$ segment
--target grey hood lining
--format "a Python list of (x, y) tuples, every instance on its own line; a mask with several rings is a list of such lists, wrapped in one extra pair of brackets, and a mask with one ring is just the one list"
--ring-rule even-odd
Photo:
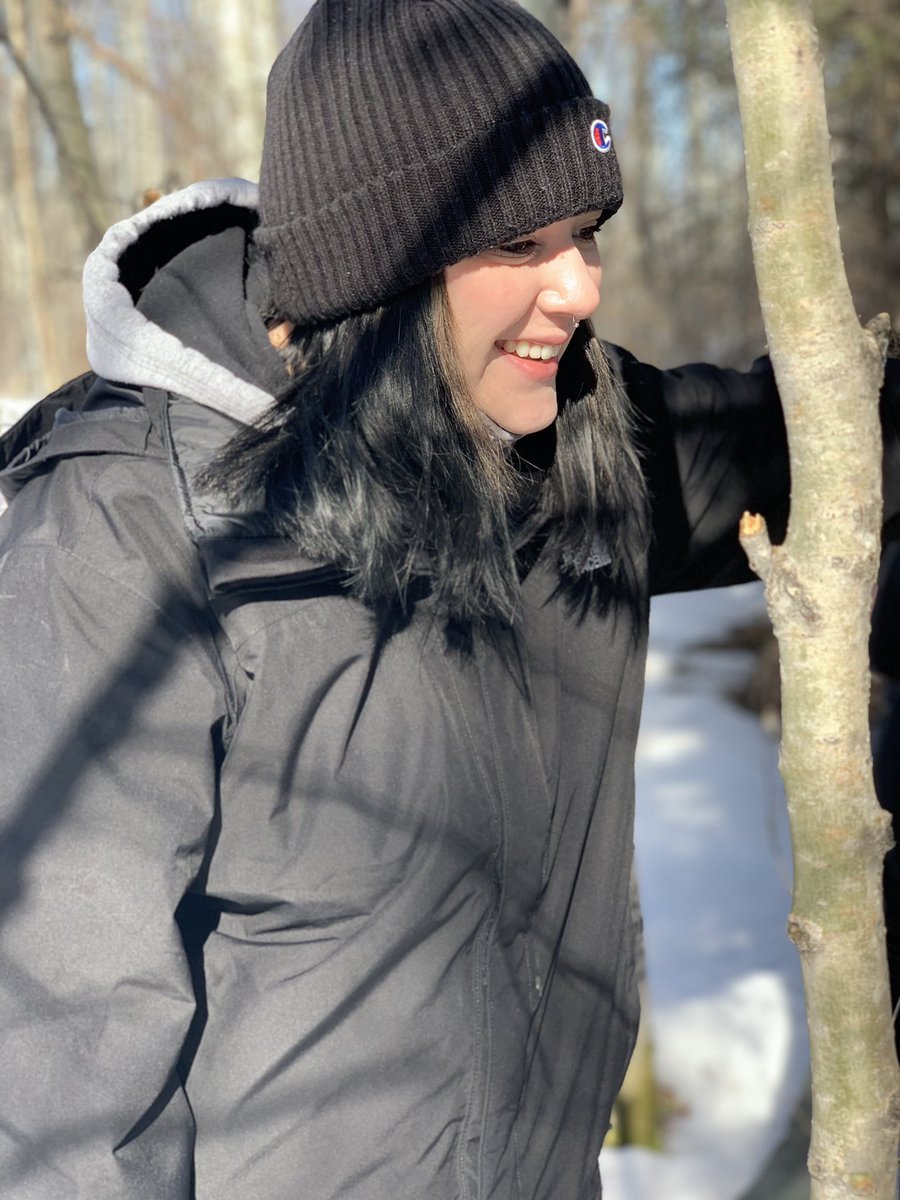
[(202, 181), (165, 197), (131, 217), (111, 227), (87, 261), (83, 275), (88, 357), (93, 370), (100, 376), (190, 397), (195, 402), (244, 424), (253, 422), (270, 408), (274, 399), (268, 392), (234, 375), (231, 371), (184, 344), (140, 313), (120, 277), (119, 262), (124, 252), (157, 222), (189, 213), (228, 204), (256, 210), (259, 190), (254, 183), (238, 179)]

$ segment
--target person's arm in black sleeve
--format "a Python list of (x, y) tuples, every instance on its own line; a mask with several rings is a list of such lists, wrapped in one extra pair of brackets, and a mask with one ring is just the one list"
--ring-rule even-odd
[(700, 364), (665, 371), (639, 362), (621, 351), (613, 360), (636, 412), (638, 443), (648, 484), (653, 520), (651, 555), (651, 587), (654, 593), (681, 591), (745, 581), (753, 577), (738, 539), (738, 523), (744, 510), (764, 513), (775, 541), (783, 536), (789, 496), (789, 471), (783, 417), (771, 365), (763, 358), (747, 373)]
[(900, 540), (900, 358), (892, 357), (885, 362), (885, 374), (881, 392), (880, 407), (883, 442), (883, 499), (884, 503), (883, 538), (886, 542)]
[[(190, 1200), (194, 1122), (175, 1069), (195, 1012), (194, 990), (174, 912), (201, 868), (214, 808), (221, 722), (221, 681), (187, 599), (166, 582), (151, 596), (139, 587), (143, 567), (127, 531), (144, 510), (152, 521), (155, 499), (146, 494), (118, 513), (123, 558), (107, 571), (73, 549), (39, 536), (18, 539), (0, 558), (0, 1016), (0, 1195), (31, 1200), (59, 1200), (64, 1197), (126, 1197), (130, 1200)], [(72, 510), (72, 524), (116, 523), (114, 513), (98, 504), (89, 512)], [(166, 552), (148, 538), (151, 562)]]
[[(765, 515), (773, 543), (783, 541), (789, 508), (790, 480), (788, 452), (783, 416), (771, 364), (760, 358), (748, 373), (697, 364), (666, 371), (641, 363), (625, 352), (614, 351), (610, 357), (636, 411), (637, 438), (649, 487), (652, 510), (651, 586), (655, 594), (725, 585), (753, 578), (738, 539), (739, 520), (744, 510)], [(900, 361), (887, 360), (881, 406), (885, 445), (885, 532), (889, 537), (895, 523), (900, 534), (900, 385)]]

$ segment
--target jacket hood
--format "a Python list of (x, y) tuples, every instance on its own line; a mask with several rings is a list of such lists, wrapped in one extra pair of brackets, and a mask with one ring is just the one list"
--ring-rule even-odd
[[(287, 380), (284, 364), (269, 342), (261, 311), (268, 306), (268, 281), (263, 259), (252, 250), (252, 233), (257, 223), (256, 186), (241, 180), (205, 181), (166, 197), (109, 230), (84, 267), (84, 292), (91, 373), (64, 385), (29, 412), (0, 440), (0, 492), (9, 499), (31, 476), (57, 458), (87, 453), (123, 452), (143, 452), (149, 423), (145, 403), (148, 391), (170, 396), (168, 424), (187, 478), (222, 447), (241, 424), (252, 422), (265, 412)], [(221, 513), (215, 496), (195, 496), (199, 525), (244, 520), (244, 514)]]
[(83, 275), (88, 359), (97, 376), (181, 395), (236, 421), (249, 424), (273, 403), (273, 393), (284, 380), (284, 366), (269, 343), (259, 311), (267, 288), (262, 261), (246, 254), (257, 219), (257, 186), (239, 179), (203, 181), (166, 197), (111, 228), (87, 261)]

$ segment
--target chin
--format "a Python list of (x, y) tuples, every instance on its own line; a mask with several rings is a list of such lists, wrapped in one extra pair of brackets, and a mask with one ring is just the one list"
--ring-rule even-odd
[(507, 395), (503, 403), (492, 405), (484, 404), (479, 406), (494, 423), (513, 436), (520, 437), (539, 432), (553, 424), (558, 414), (558, 406), (555, 388), (546, 397), (538, 397), (520, 398), (517, 402)]
[(552, 406), (548, 406), (541, 411), (525, 416), (520, 413), (514, 416), (510, 413), (507, 422), (497, 418), (493, 419), (511, 434), (520, 437), (539, 432), (553, 424), (558, 414), (558, 409), (555, 401)]

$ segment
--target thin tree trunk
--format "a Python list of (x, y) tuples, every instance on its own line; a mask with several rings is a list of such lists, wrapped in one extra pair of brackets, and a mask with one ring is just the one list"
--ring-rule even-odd
[(23, 56), (10, 40), (7, 22), (0, 29), (0, 38), (6, 42), (12, 58), (35, 98), (54, 140), (59, 157), (61, 173), (80, 229), (84, 249), (94, 248), (109, 223), (109, 217), (75, 81), (71, 56), (67, 5), (65, 0), (29, 0), (29, 15), (33, 37), (33, 61)]
[(752, 241), (764, 318), (788, 429), (793, 489), (789, 532), (783, 546), (771, 547), (761, 518), (745, 517), (741, 533), (751, 563), (766, 582), (767, 601), (781, 651), (783, 700), (782, 770), (788, 795), (794, 849), (795, 885), (789, 932), (801, 955), (811, 1043), (814, 1126), (809, 1161), (813, 1200), (895, 1200), (900, 1084), (893, 1043), (880, 892), (888, 823), (873, 794), (868, 724), (868, 621), (879, 559), (881, 515), (878, 398), (887, 333), (859, 327), (843, 270), (835, 214), (821, 66), (809, 0), (726, 0), (745, 142)]
[[(53, 327), (53, 307), (50, 296), (47, 255), (41, 216), (42, 209), (35, 180), (35, 159), (30, 127), (27, 84), (20, 73), (13, 73), (9, 81), (9, 103), (10, 143), (12, 154), (11, 187), (15, 214), (20, 233), (21, 261), (15, 275), (21, 299), (20, 313), (27, 313), (31, 326), (31, 336), (26, 338), (22, 351), (27, 363), (27, 389), (35, 392), (62, 378), (62, 365), (59, 354), (59, 339)], [(24, 60), (26, 53), (26, 37), (24, 0), (5, 0), (6, 30), (10, 45)]]
[[(138, 206), (143, 195), (152, 190), (163, 191), (169, 174), (163, 142), (162, 113), (157, 97), (152, 90), (133, 81), (123, 82), (122, 87), (127, 129), (122, 145), (124, 152), (124, 187), (120, 182), (117, 189), (129, 210)], [(153, 80), (153, 66), (150, 55), (150, 30), (154, 18), (149, 0), (132, 0), (119, 14), (121, 46), (124, 56), (131, 63), (138, 79)]]
[(633, 208), (642, 274), (645, 279), (652, 279), (655, 256), (655, 243), (653, 225), (648, 201), (653, 191), (653, 166), (657, 151), (653, 116), (651, 83), (652, 35), (651, 19), (646, 0), (635, 0), (628, 8), (628, 26), (630, 34), (632, 85), (631, 89), (632, 109), (630, 114), (632, 177), (636, 182), (633, 192)]
[(567, 8), (567, 28), (566, 45), (570, 52), (576, 60), (581, 63), (586, 62), (589, 39), (589, 29), (590, 17), (593, 5), (590, 0), (569, 0)]
[(195, 17), (202, 7), (204, 23), (210, 42), (220, 100), (216, 113), (218, 124), (216, 132), (219, 148), (229, 172), (250, 179), (258, 178), (265, 109), (266, 78), (271, 64), (281, 47), (280, 31), (274, 19), (272, 7), (268, 0), (218, 0), (213, 10), (192, 0)]

